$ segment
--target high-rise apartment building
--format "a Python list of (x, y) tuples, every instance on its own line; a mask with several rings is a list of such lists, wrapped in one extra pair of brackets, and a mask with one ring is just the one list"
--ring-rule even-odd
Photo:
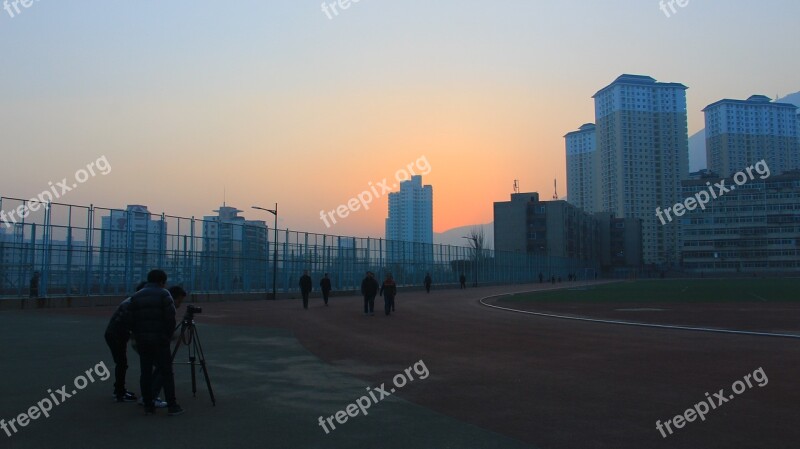
[(765, 160), (773, 173), (779, 173), (800, 168), (800, 132), (796, 106), (788, 103), (776, 103), (762, 95), (754, 95), (746, 100), (723, 99), (709, 105), (703, 110), (705, 114), (707, 163), (709, 169), (723, 177), (733, 176), (737, 172), (761, 160)]
[(388, 202), (388, 217), (386, 221), (386, 239), (411, 242), (426, 243), (433, 244), (433, 200), (432, 185), (422, 185), (422, 177), (418, 175), (406, 181), (400, 183), (400, 191), (389, 193)]
[(565, 135), (567, 171), (568, 202), (590, 214), (599, 211), (600, 203), (599, 189), (600, 179), (600, 161), (596, 143), (596, 126), (590, 123), (580, 127), (578, 131), (574, 131)]
[[(433, 194), (431, 185), (422, 185), (422, 176), (416, 175), (409, 180), (400, 183), (400, 191), (389, 193), (388, 200), (388, 217), (385, 223), (387, 246), (387, 256), (390, 262), (433, 259)], [(422, 243), (427, 245), (412, 245), (404, 242)]]
[[(155, 220), (145, 205), (130, 205), (124, 210), (112, 210), (109, 215), (101, 218), (101, 251), (100, 258), (103, 275), (108, 282), (116, 284), (121, 283), (134, 284), (146, 278), (147, 272), (152, 269), (162, 267), (166, 253), (167, 231), (167, 224), (160, 215)], [(133, 285), (123, 285), (122, 288), (131, 288)]]
[(596, 140), (600, 163), (600, 192), (599, 211), (612, 213), (616, 218), (638, 218), (642, 220), (643, 256), (645, 264), (676, 265), (679, 261), (679, 224), (661, 225), (654, 213), (656, 207), (675, 204), (680, 198), (682, 180), (688, 178), (688, 132), (686, 98), (686, 86), (678, 83), (661, 83), (648, 76), (623, 75), (595, 94)]
[(250, 290), (264, 288), (266, 282), (267, 262), (267, 226), (263, 220), (247, 220), (238, 214), (244, 211), (224, 205), (215, 211), (217, 216), (204, 216), (202, 230), (203, 253), (202, 260), (203, 281), (209, 290)]

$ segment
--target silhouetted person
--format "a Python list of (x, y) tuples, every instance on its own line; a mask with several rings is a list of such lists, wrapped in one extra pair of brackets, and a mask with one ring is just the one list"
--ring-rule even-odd
[[(155, 369), (153, 373), (153, 390), (154, 404), (156, 408), (163, 408), (167, 407), (167, 403), (163, 401), (159, 398), (163, 385), (163, 377), (158, 369)], [(176, 309), (180, 307), (181, 304), (187, 295), (186, 291), (181, 287), (176, 285), (169, 288), (168, 290), (174, 301)], [(176, 335), (173, 339), (177, 338)], [(141, 401), (142, 405), (143, 401)]]
[(461, 274), (459, 280), (461, 289), (465, 289), (466, 287), (466, 278), (464, 274)]
[(329, 299), (329, 295), (332, 289), (331, 281), (330, 281), (328, 273), (325, 273), (323, 279), (321, 279), (320, 284), (321, 291), (325, 305), (327, 306)]
[(379, 289), (379, 285), (372, 272), (368, 271), (365, 278), (362, 281), (361, 288), (361, 292), (364, 297), (364, 315), (374, 315), (374, 301)]
[(176, 402), (170, 343), (176, 327), (176, 313), (175, 304), (170, 294), (166, 289), (167, 274), (161, 270), (153, 270), (148, 273), (146, 287), (132, 295), (125, 321), (136, 338), (140, 361), (140, 380), (141, 392), (144, 397), (145, 414), (155, 414), (153, 391), (153, 369), (157, 368), (162, 374), (166, 401), (169, 415), (179, 415), (185, 411)]
[(395, 310), (395, 299), (397, 291), (396, 284), (391, 274), (387, 274), (385, 280), (382, 285), (380, 289), (380, 294), (384, 297), (385, 307), (385, 315), (389, 316), (391, 312)]
[(303, 301), (303, 305), (304, 309), (308, 309), (308, 305), (309, 295), (312, 289), (312, 279), (308, 274), (308, 270), (304, 270), (303, 275), (300, 277), (299, 284)]
[(35, 271), (31, 277), (29, 286), (30, 288), (29, 294), (30, 298), (39, 298), (39, 278), (40, 276), (38, 271)]
[(556, 283), (556, 279), (554, 275), (551, 275), (551, 283), (554, 284)]
[(543, 274), (540, 272), (538, 276), (540, 284), (541, 283), (543, 283)]
[(432, 279), (430, 275), (430, 273), (426, 273), (426, 275), (424, 279), (424, 283), (425, 287), (427, 293), (430, 293), (432, 283)]
[[(107, 344), (111, 352), (115, 365), (115, 371), (114, 396), (117, 402), (123, 402), (136, 401), (137, 397), (134, 393), (127, 391), (126, 386), (126, 375), (128, 367), (127, 358), (127, 348), (130, 337), (130, 330), (123, 319), (127, 314), (131, 299), (129, 297), (122, 301), (112, 316), (107, 326), (104, 336)], [(142, 282), (136, 288), (137, 292), (143, 288), (146, 283)]]

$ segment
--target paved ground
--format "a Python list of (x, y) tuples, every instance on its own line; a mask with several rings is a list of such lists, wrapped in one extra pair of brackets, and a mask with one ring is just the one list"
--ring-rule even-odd
[[(335, 298), (329, 308), (316, 299), (306, 312), (298, 300), (203, 304), (204, 312), (197, 319), (219, 405), (212, 407), (202, 384), (196, 399), (191, 398), (187, 367), (178, 367), (179, 399), (188, 413), (179, 417), (144, 417), (138, 405), (110, 403), (111, 380), (93, 384), (10, 438), (0, 432), (0, 448), (67, 447), (235, 447), (524, 448), (712, 448), (795, 448), (800, 438), (798, 340), (647, 329), (544, 318), (487, 309), (477, 299), (493, 294), (540, 288), (536, 285), (409, 293), (398, 296), (396, 315), (362, 317), (359, 298)], [(2, 400), (0, 416), (8, 421), (47, 395), (47, 388), (57, 389), (102, 360), (112, 365), (101, 335), (111, 309), (0, 312)], [(412, 370), (415, 380), (369, 410), (369, 415), (353, 418), (327, 436), (317, 423), (318, 416), (333, 414), (365, 394), (367, 386), (390, 385), (394, 376), (422, 360), (430, 376), (423, 380)], [(724, 387), (727, 396), (733, 382), (761, 367), (769, 378), (765, 387), (755, 386), (708, 414), (705, 422), (691, 422), (666, 439), (655, 429), (656, 420), (666, 421)], [(131, 385), (139, 377), (136, 367), (128, 375)]]

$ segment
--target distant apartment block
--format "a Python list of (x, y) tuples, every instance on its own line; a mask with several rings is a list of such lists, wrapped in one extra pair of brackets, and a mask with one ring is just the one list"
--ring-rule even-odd
[(724, 99), (711, 104), (704, 108), (706, 129), (706, 145), (708, 169), (725, 177), (732, 176), (738, 171), (759, 161), (764, 159), (774, 173), (782, 173), (789, 170), (800, 169), (800, 135), (797, 112), (798, 108), (794, 104), (772, 102), (768, 97), (761, 95), (754, 95), (746, 100)]
[(238, 214), (244, 211), (224, 205), (215, 211), (217, 216), (204, 216), (202, 227), (202, 255), (201, 268), (208, 290), (242, 290), (246, 291), (265, 288), (268, 259), (267, 250), (267, 226), (264, 220), (247, 220)]
[[(683, 231), (682, 265), (686, 271), (698, 273), (725, 272), (781, 272), (796, 271), (800, 269), (800, 169), (778, 175), (774, 173), (764, 180), (757, 178), (708, 203), (705, 210), (697, 209), (687, 213), (681, 218)], [(687, 180), (682, 183), (683, 196), (687, 198), (706, 188), (708, 182), (714, 184), (724, 178), (710, 175), (702, 179)], [(728, 185), (734, 185), (733, 179), (725, 179)]]
[(642, 255), (642, 220), (635, 218), (617, 218), (606, 212), (595, 213), (595, 218), (598, 223), (598, 230), (600, 235), (599, 242), (600, 265), (603, 273), (620, 272), (628, 270), (634, 271), (640, 268), (643, 262)]
[(688, 134), (686, 96), (686, 86), (678, 83), (663, 83), (647, 76), (623, 75), (594, 95), (597, 150), (600, 162), (600, 198), (598, 211), (611, 213), (618, 218), (637, 218), (642, 220), (643, 255), (644, 263), (674, 266), (679, 263), (679, 226), (661, 226), (653, 212), (657, 206), (673, 204), (679, 200), (681, 192), (681, 181), (688, 177)]
[[(167, 225), (160, 215), (154, 220), (146, 205), (130, 205), (124, 210), (111, 210), (109, 215), (101, 217), (101, 239), (100, 246), (101, 276), (111, 284), (130, 283), (136, 283), (145, 279), (149, 270), (162, 266), (166, 252), (167, 232)], [(132, 286), (123, 285), (124, 291), (128, 291)], [(123, 277), (127, 274), (132, 275), (130, 279)]]
[[(422, 261), (433, 261), (433, 189), (431, 185), (423, 185), (422, 176), (416, 175), (407, 181), (401, 182), (399, 191), (390, 193), (388, 197), (388, 216), (385, 222), (385, 235), (387, 242), (387, 258), (390, 263), (415, 260)], [(427, 245), (413, 245), (405, 242), (421, 244)]]
[(592, 124), (585, 124), (576, 131), (565, 134), (567, 178), (568, 202), (588, 213), (593, 213), (600, 210), (600, 160), (596, 142), (596, 126)]
[(597, 224), (592, 215), (563, 200), (549, 201), (540, 201), (538, 192), (512, 194), (509, 202), (494, 202), (494, 248), (498, 251), (523, 252), (528, 254), (596, 261), (598, 254), (597, 242), (599, 238)]

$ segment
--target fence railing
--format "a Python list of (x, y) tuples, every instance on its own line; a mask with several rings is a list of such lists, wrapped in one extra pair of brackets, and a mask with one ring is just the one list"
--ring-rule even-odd
[[(162, 268), (168, 273), (170, 285), (177, 284), (192, 292), (220, 293), (271, 292), (274, 282), (278, 293), (297, 291), (301, 273), (308, 269), (317, 286), (324, 273), (328, 272), (335, 290), (358, 290), (365, 271), (372, 270), (380, 279), (390, 271), (400, 286), (420, 285), (428, 272), (436, 284), (455, 284), (463, 274), (469, 284), (538, 282), (540, 275), (548, 280), (551, 276), (566, 278), (571, 274), (582, 277), (595, 268), (595, 262), (455, 246), (319, 234), (279, 229), (276, 242), (274, 231), (261, 221), (202, 219), (149, 213), (143, 206), (115, 209), (54, 203), (48, 203), (15, 222), (0, 222), (0, 297), (122, 295), (130, 293), (152, 268)], [(10, 210), (25, 205), (25, 200), (0, 197), (0, 210)]]

